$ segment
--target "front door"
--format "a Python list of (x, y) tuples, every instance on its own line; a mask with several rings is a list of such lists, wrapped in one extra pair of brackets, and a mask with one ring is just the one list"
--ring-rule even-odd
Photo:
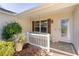
[(69, 19), (61, 19), (60, 22), (60, 37), (59, 41), (70, 42), (70, 37), (69, 26), (70, 28), (69, 24), (69, 22), (70, 24)]

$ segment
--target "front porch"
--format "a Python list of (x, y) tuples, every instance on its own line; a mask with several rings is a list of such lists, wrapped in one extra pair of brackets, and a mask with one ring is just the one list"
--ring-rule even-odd
[(60, 42), (54, 42), (50, 44), (51, 49), (57, 54), (55, 55), (76, 55), (77, 54), (74, 47), (72, 43), (62, 42), (58, 41)]

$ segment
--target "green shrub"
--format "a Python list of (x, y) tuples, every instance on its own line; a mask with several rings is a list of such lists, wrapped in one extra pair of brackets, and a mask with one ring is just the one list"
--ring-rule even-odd
[(14, 47), (14, 42), (10, 41), (12, 42), (0, 41), (0, 56), (12, 56), (13, 55), (15, 51), (13, 45)]
[(8, 39), (12, 38), (14, 34), (17, 34), (22, 32), (22, 28), (18, 23), (14, 22), (15, 23), (6, 24), (8, 25), (4, 27), (2, 33), (3, 40), (4, 39)]

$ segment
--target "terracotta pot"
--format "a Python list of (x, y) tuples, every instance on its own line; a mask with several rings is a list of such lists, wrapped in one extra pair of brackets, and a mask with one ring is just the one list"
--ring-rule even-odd
[(19, 42), (16, 42), (15, 45), (15, 50), (18, 51), (18, 52), (22, 50), (23, 46), (23, 44)]

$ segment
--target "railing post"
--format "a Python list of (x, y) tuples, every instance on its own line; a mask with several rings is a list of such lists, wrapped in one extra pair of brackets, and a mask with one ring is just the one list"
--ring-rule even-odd
[(28, 44), (29, 42), (29, 32), (27, 32), (27, 40), (26, 38)]
[(48, 43), (47, 48), (47, 52), (50, 52), (50, 34), (48, 34), (47, 37), (47, 45)]

